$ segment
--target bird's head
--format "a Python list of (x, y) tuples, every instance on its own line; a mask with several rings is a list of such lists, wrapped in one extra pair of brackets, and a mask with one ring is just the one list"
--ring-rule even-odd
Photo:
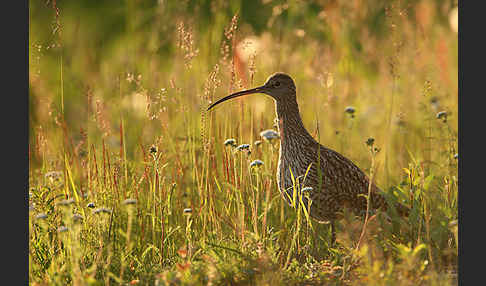
[(288, 75), (284, 73), (279, 72), (274, 74), (268, 78), (264, 85), (251, 89), (240, 91), (229, 95), (215, 102), (208, 107), (208, 110), (212, 109), (215, 106), (227, 100), (241, 96), (250, 94), (259, 93), (267, 94), (273, 98), (278, 102), (293, 99), (295, 101), (296, 87), (292, 78)]

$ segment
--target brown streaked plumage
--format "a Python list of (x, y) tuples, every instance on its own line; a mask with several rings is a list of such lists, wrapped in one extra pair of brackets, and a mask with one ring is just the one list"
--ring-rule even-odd
[[(229, 99), (248, 94), (259, 93), (267, 94), (275, 100), (279, 131), (281, 140), (277, 173), (277, 181), (279, 189), (289, 204), (293, 191), (293, 184), (290, 170), (302, 188), (307, 187), (312, 187), (308, 194), (312, 202), (310, 209), (310, 216), (320, 222), (332, 222), (338, 218), (338, 213), (346, 206), (358, 214), (366, 213), (367, 201), (363, 195), (368, 195), (369, 180), (365, 173), (350, 160), (337, 152), (318, 143), (306, 130), (301, 119), (296, 98), (296, 87), (291, 77), (284, 73), (276, 73), (270, 76), (263, 86), (252, 89), (234, 93), (217, 101), (209, 106), (208, 110), (220, 103)], [(372, 184), (370, 209), (387, 208), (386, 202), (379, 188)], [(396, 204), (397, 211), (402, 215), (408, 215), (409, 210), (405, 205)], [(309, 166), (311, 167), (304, 179), (304, 176)], [(303, 200), (307, 207), (307, 200), (304, 196)]]

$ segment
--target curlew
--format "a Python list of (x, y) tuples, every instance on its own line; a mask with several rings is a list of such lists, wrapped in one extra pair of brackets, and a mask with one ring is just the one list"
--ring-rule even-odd
[[(332, 242), (335, 241), (334, 221), (338, 219), (344, 207), (350, 208), (356, 214), (361, 215), (367, 211), (367, 195), (370, 182), (366, 174), (350, 160), (339, 153), (318, 143), (309, 133), (304, 126), (300, 116), (296, 96), (296, 87), (292, 78), (284, 73), (275, 73), (267, 79), (264, 85), (255, 88), (234, 93), (215, 102), (208, 107), (208, 111), (217, 105), (227, 100), (249, 94), (260, 93), (268, 95), (274, 99), (278, 121), (278, 129), (280, 137), (279, 159), (276, 178), (278, 187), (285, 200), (290, 204), (293, 196), (295, 181), (300, 185), (300, 189), (308, 190), (308, 196), (301, 196), (306, 208), (308, 205), (308, 198), (312, 199), (308, 214), (320, 223), (331, 223)], [(388, 206), (382, 192), (373, 182), (371, 186), (370, 210), (382, 209), (386, 210)], [(400, 215), (408, 215), (409, 211), (408, 207), (398, 203), (394, 206)]]

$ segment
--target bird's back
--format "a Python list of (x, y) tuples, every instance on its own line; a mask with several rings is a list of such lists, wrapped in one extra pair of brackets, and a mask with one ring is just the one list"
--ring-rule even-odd
[[(366, 195), (368, 194), (369, 180), (365, 173), (350, 160), (339, 153), (315, 142), (290, 146), (281, 146), (281, 154), (277, 176), (279, 186), (288, 202), (292, 197), (294, 182), (298, 182), (301, 189), (308, 187), (308, 194), (312, 202), (310, 208), (310, 215), (315, 219), (322, 222), (336, 220), (344, 207), (350, 208), (355, 214), (364, 214), (367, 207)], [(370, 209), (386, 208), (386, 201), (379, 188), (372, 182), (371, 189), (371, 202)], [(307, 205), (307, 200), (304, 195), (303, 200)], [(292, 146), (292, 153), (287, 149)]]

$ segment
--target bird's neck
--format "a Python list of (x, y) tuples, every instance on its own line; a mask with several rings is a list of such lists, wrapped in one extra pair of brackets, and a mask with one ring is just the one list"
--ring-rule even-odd
[(300, 116), (298, 105), (296, 99), (281, 101), (276, 101), (276, 110), (278, 121), (278, 126), (281, 139), (281, 142), (284, 147), (292, 142), (311, 143), (315, 142), (314, 138), (310, 135), (304, 126), (302, 120)]

